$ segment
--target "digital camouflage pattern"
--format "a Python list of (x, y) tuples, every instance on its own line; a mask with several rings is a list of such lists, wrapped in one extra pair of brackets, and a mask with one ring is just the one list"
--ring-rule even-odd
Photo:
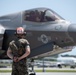
[[(22, 56), (25, 52), (26, 47), (29, 46), (29, 42), (25, 39), (16, 39), (18, 40), (14, 40), (10, 42), (9, 47), (12, 51), (12, 53), (14, 57), (18, 57)], [(12, 69), (12, 75), (28, 75), (28, 69), (27, 58), (25, 58), (21, 60), (18, 62), (14, 62), (13, 60)]]

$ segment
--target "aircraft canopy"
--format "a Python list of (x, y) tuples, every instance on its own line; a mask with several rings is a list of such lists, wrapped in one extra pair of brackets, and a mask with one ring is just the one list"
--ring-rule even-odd
[(26, 21), (39, 22), (46, 22), (58, 20), (63, 19), (63, 18), (58, 15), (58, 14), (53, 11), (49, 9), (43, 8), (37, 8), (39, 9), (34, 9), (25, 11), (24, 14), (24, 20)]

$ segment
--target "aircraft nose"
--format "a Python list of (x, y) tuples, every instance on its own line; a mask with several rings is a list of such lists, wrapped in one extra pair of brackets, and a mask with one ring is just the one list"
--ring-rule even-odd
[(70, 37), (72, 38), (75, 43), (76, 43), (76, 24), (71, 24), (68, 28), (68, 32)]

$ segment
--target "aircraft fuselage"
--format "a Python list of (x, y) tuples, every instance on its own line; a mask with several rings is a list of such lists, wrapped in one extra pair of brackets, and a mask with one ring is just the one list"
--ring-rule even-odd
[[(28, 10), (14, 14), (12, 14), (5, 16), (0, 17), (0, 43), (1, 41), (0, 45), (0, 49), (3, 50), (2, 53), (4, 50), (4, 53), (6, 49), (7, 50), (10, 41), (16, 39), (16, 35), (15, 37), (14, 32), (15, 32), (17, 27), (21, 27), (25, 28), (25, 30), (27, 33), (28, 34), (24, 37), (30, 42), (31, 50), (34, 51), (36, 54), (37, 49), (40, 50), (38, 49), (42, 50), (40, 49), (44, 50), (44, 48), (47, 49), (49, 48), (49, 51), (48, 52), (53, 50), (53, 46), (56, 45), (62, 48), (68, 46), (72, 46), (76, 45), (75, 35), (76, 31), (76, 26), (71, 24), (71, 23), (65, 20), (58, 15), (53, 11), (49, 9), (43, 8), (38, 8), (34, 9)], [(40, 19), (37, 18), (37, 21), (36, 18), (36, 14), (38, 18), (39, 17)], [(38, 55), (41, 53), (39, 52), (37, 55)], [(46, 49), (45, 51), (47, 52)], [(49, 47), (46, 47), (47, 46)]]

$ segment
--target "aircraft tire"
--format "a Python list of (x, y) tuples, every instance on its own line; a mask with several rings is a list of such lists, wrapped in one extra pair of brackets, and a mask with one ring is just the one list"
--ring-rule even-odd
[(31, 73), (28, 75), (36, 75), (36, 73)]

